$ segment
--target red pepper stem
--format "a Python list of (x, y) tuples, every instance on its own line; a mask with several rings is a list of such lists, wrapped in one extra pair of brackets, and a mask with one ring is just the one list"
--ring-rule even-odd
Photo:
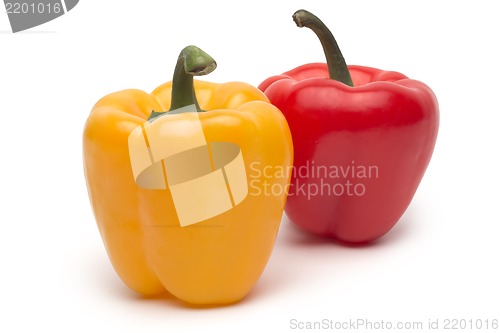
[[(180, 52), (175, 69), (172, 82), (172, 89), (171, 106), (168, 112), (179, 113), (174, 111), (187, 106), (194, 105), (197, 112), (203, 112), (199, 106), (195, 93), (193, 76), (200, 76), (208, 74), (215, 70), (217, 65), (215, 61), (212, 57), (196, 46), (191, 45), (186, 47)], [(167, 112), (157, 112), (153, 110), (148, 120), (148, 121), (152, 121), (157, 117)]]
[(322, 45), (326, 58), (330, 79), (336, 80), (352, 87), (353, 85), (349, 71), (344, 58), (333, 35), (326, 25), (317, 17), (313, 14), (305, 10), (298, 10), (293, 15), (293, 19), (298, 27), (306, 27), (312, 30), (318, 37)]

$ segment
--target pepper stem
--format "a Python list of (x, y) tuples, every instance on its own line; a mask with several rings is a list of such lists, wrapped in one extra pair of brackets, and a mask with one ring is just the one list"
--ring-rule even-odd
[[(181, 108), (188, 106), (193, 105), (197, 112), (203, 112), (199, 106), (195, 93), (193, 76), (200, 76), (208, 74), (215, 70), (217, 65), (215, 61), (212, 57), (196, 46), (191, 45), (186, 47), (180, 52), (175, 69), (172, 82), (172, 89), (171, 106), (168, 112), (171, 112)], [(156, 112), (153, 110), (148, 120), (148, 121), (152, 121), (157, 117), (167, 112)]]
[(318, 37), (322, 45), (326, 58), (330, 79), (336, 80), (352, 87), (353, 85), (349, 71), (344, 58), (333, 35), (326, 25), (317, 17), (313, 14), (305, 10), (298, 10), (292, 16), (294, 21), (298, 27), (306, 27), (312, 30)]

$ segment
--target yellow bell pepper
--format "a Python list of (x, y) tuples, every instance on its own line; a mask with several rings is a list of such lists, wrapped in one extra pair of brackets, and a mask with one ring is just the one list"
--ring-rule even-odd
[(205, 75), (217, 67), (212, 58), (195, 46), (188, 46), (180, 54), (172, 82), (161, 85), (150, 94), (134, 89), (115, 92), (99, 100), (92, 110), (85, 125), (83, 137), (84, 168), (92, 209), (107, 252), (114, 269), (126, 285), (140, 294), (153, 295), (169, 292), (186, 303), (211, 305), (232, 303), (242, 299), (252, 289), (266, 266), (274, 245), (285, 203), (293, 157), (291, 136), (285, 118), (256, 87), (238, 82), (219, 84), (193, 80), (193, 75)]

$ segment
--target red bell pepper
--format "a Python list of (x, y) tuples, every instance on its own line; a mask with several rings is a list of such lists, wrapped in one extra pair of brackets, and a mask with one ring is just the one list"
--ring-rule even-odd
[(328, 64), (319, 63), (303, 65), (281, 75), (271, 77), (258, 86), (285, 115), (292, 133), (295, 159), (291, 185), (285, 211), (289, 219), (298, 226), (313, 233), (347, 242), (366, 242), (374, 240), (385, 234), (396, 224), (411, 202), (430, 161), (437, 137), (439, 122), (438, 102), (432, 90), (422, 82), (409, 79), (401, 73), (360, 66), (347, 66), (335, 40), (328, 28), (314, 15), (301, 9), (292, 16), (299, 27), (305, 26), (314, 31), (322, 43)]

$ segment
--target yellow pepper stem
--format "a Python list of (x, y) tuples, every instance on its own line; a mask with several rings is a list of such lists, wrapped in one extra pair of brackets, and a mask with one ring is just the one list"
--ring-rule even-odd
[[(196, 108), (197, 112), (204, 112), (200, 108), (197, 101), (193, 81), (193, 76), (200, 76), (208, 74), (215, 70), (217, 65), (214, 59), (204, 51), (193, 45), (191, 45), (186, 47), (180, 52), (175, 69), (172, 82), (172, 90), (171, 105), (169, 113), (178, 113), (176, 110), (192, 105)], [(157, 117), (166, 113), (164, 112), (157, 112), (153, 110), (148, 120), (148, 121), (152, 121)]]

